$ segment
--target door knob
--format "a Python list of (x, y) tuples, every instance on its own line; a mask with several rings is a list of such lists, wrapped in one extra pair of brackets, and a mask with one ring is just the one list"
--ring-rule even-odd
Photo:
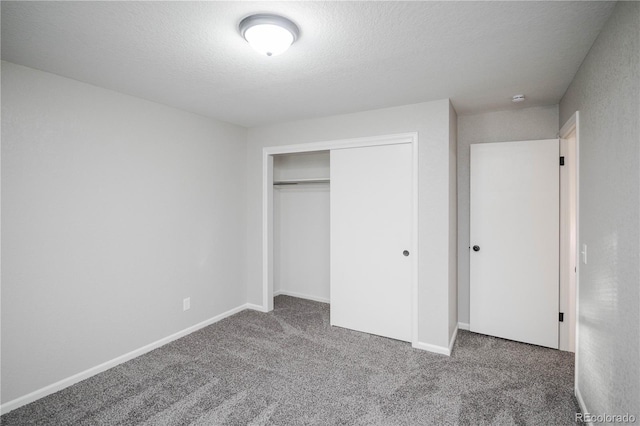
[(474, 245), (473, 248), (473, 250), (477, 252), (480, 251), (480, 247), (478, 245)]
[(406, 256), (404, 257), (409, 256), (410, 252), (408, 250), (404, 250), (403, 253), (403, 255)]

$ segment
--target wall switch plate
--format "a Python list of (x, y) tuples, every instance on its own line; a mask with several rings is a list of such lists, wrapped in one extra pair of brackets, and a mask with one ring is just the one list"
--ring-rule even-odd
[(581, 255), (583, 264), (587, 264), (587, 245), (585, 244), (583, 244), (582, 247)]
[(190, 297), (186, 297), (188, 298), (183, 299), (183, 311), (186, 311), (190, 309)]

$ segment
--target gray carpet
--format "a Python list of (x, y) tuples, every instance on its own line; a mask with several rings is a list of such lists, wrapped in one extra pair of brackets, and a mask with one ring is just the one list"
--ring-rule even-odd
[(549, 425), (572, 424), (577, 407), (573, 393), (573, 354), (460, 331), (451, 358), (411, 348), (410, 344), (329, 326), (329, 305), (285, 296), (277, 296), (273, 312), (266, 314), (253, 311), (244, 311), (126, 363), (2, 416), (1, 425), (408, 425), (441, 425), (450, 424), (481, 425), (516, 424)]

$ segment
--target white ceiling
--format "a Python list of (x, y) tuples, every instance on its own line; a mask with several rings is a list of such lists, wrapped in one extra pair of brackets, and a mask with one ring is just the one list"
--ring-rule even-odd
[[(614, 6), (611, 2), (166, 2), (1, 2), (2, 59), (245, 126), (251, 126), (421, 102), (450, 97), (459, 114), (558, 103)], [(258, 12), (278, 13), (295, 21), (302, 31), (299, 39), (286, 53), (276, 57), (258, 56), (238, 34), (237, 25), (243, 17)], [(511, 95), (525, 93), (527, 101), (517, 105), (510, 102)]]

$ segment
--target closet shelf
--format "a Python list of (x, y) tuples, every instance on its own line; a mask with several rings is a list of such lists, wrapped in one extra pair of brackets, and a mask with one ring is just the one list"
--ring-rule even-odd
[(325, 183), (329, 183), (331, 179), (327, 178), (314, 178), (312, 179), (299, 179), (283, 180), (275, 181), (274, 180), (273, 185), (289, 185), (306, 184)]

